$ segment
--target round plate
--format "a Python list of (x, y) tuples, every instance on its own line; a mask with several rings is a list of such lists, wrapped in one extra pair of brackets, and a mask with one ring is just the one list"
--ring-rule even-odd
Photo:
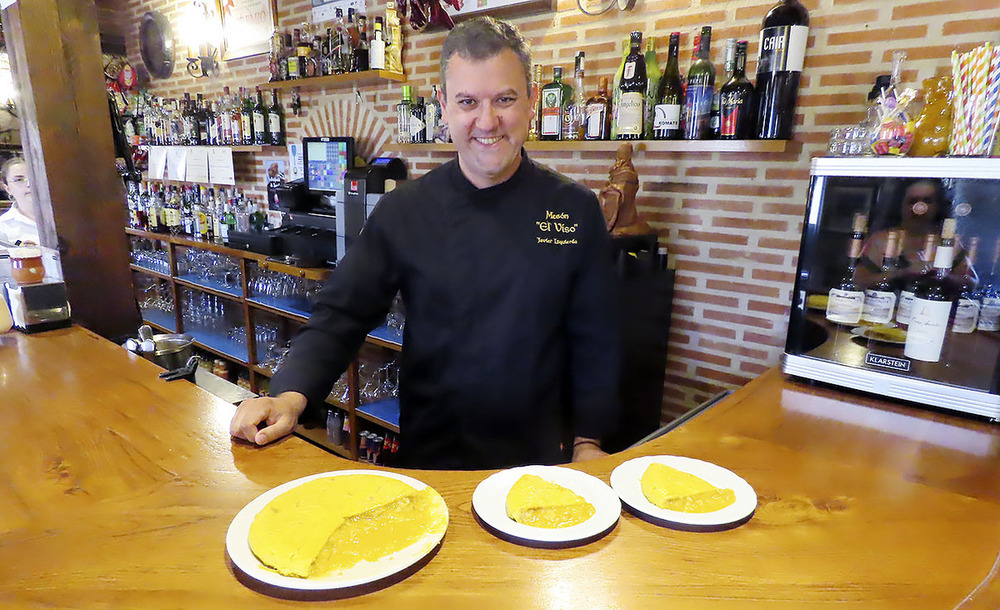
[[(709, 462), (681, 456), (644, 456), (626, 461), (615, 468), (611, 475), (611, 486), (618, 494), (622, 501), (641, 516), (649, 517), (658, 524), (685, 529), (715, 529), (742, 523), (752, 515), (757, 505), (757, 496), (753, 488), (743, 479), (731, 471)], [(687, 513), (663, 509), (653, 504), (646, 498), (641, 489), (641, 477), (652, 462), (657, 462), (699, 477), (717, 487), (734, 489), (737, 501), (723, 509), (707, 513)]]
[[(579, 543), (597, 538), (613, 529), (621, 514), (621, 503), (618, 497), (608, 485), (596, 477), (573, 469), (555, 466), (523, 466), (498, 472), (481, 481), (473, 493), (473, 507), (477, 516), (488, 526), (506, 538), (516, 542), (551, 544)], [(595, 508), (595, 514), (582, 523), (570, 527), (549, 529), (530, 526), (515, 522), (506, 514), (506, 500), (513, 484), (524, 474), (533, 474), (571, 490), (581, 496)]]
[(389, 472), (366, 470), (347, 470), (310, 475), (278, 486), (260, 495), (244, 507), (232, 521), (226, 536), (226, 546), (233, 563), (246, 574), (259, 581), (282, 588), (304, 590), (328, 590), (352, 587), (373, 582), (393, 575), (413, 565), (433, 550), (442, 539), (447, 528), (448, 510), (443, 498), (435, 491), (435, 497), (446, 517), (444, 524), (440, 529), (430, 532), (417, 542), (393, 554), (373, 562), (363, 562), (347, 570), (320, 579), (307, 579), (285, 576), (263, 565), (250, 549), (248, 538), (250, 526), (258, 512), (269, 502), (280, 494), (305, 483), (320, 478), (359, 474), (376, 475), (401, 481), (411, 486), (418, 491), (428, 487), (425, 483), (405, 475)]

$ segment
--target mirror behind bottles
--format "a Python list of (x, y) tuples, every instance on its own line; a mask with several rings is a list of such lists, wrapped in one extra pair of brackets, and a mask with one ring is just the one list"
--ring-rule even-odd
[(172, 75), (174, 67), (174, 40), (170, 25), (166, 17), (161, 12), (151, 11), (145, 13), (142, 18), (140, 28), (140, 53), (144, 64), (153, 77), (163, 79), (168, 78)]

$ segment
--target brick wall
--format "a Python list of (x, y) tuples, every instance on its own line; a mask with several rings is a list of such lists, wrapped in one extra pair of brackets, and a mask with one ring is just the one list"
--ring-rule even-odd
[[(829, 128), (861, 120), (865, 97), (876, 75), (889, 72), (892, 50), (905, 49), (910, 55), (902, 78), (916, 88), (922, 79), (948, 70), (951, 49), (967, 50), (995, 37), (1000, 27), (1000, 7), (995, 0), (802, 0), (810, 12), (811, 28), (795, 136), (785, 152), (766, 154), (704, 153), (691, 154), (639, 153), (634, 161), (642, 182), (639, 207), (659, 233), (677, 264), (677, 284), (663, 414), (680, 414), (722, 389), (737, 387), (776, 364), (782, 351), (807, 187), (809, 158), (823, 153)], [(587, 90), (592, 92), (599, 75), (613, 75), (620, 60), (619, 40), (634, 28), (656, 37), (663, 63), (668, 32), (682, 31), (682, 72), (687, 68), (692, 31), (704, 24), (713, 25), (713, 60), (720, 66), (723, 38), (738, 37), (750, 40), (750, 74), (754, 71), (759, 23), (773, 0), (639, 0), (630, 12), (611, 11), (597, 18), (581, 14), (572, 0), (558, 0), (554, 11), (512, 19), (533, 42), (535, 62), (571, 69), (576, 50), (587, 51)], [(288, 120), (290, 135), (354, 135), (369, 157), (394, 133), (393, 105), (399, 100), (399, 85), (359, 87), (360, 98), (345, 90), (302, 92), (303, 113)], [(224, 86), (252, 85), (267, 78), (265, 57), (225, 62), (220, 79), (193, 79), (184, 74), (180, 55), (173, 79), (153, 82), (153, 93), (177, 97), (185, 91), (215, 94)], [(406, 33), (403, 65), (418, 95), (427, 95), (437, 79), (437, 52), (446, 32)], [(534, 152), (532, 157), (599, 190), (614, 153)], [(140, 15), (150, 9), (161, 10), (175, 23), (181, 0), (126, 0), (131, 26), (129, 53), (135, 66), (141, 66), (135, 41)], [(264, 161), (282, 156), (271, 148), (261, 155), (241, 157), (238, 174), (252, 191), (261, 192)], [(291, 28), (309, 17), (310, 0), (278, 1), (279, 28)], [(448, 153), (424, 153), (406, 159), (417, 175), (451, 157)], [(352, 114), (359, 114), (365, 132), (348, 130)], [(369, 10), (377, 14), (385, 4), (369, 4)]]

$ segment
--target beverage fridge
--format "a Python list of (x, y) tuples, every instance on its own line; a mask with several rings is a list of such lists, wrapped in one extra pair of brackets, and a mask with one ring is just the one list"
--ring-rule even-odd
[(809, 192), (782, 368), (786, 374), (937, 408), (952, 410), (995, 419), (1000, 418), (1000, 197), (1000, 158), (817, 158), (812, 161)]

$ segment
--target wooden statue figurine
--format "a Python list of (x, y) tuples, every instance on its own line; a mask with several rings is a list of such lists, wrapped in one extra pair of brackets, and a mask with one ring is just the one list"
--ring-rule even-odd
[(654, 232), (650, 226), (638, 216), (635, 200), (639, 185), (638, 176), (631, 159), (633, 151), (631, 143), (624, 143), (619, 147), (616, 160), (609, 172), (609, 179), (599, 193), (599, 197), (608, 230), (615, 236), (649, 234)]

